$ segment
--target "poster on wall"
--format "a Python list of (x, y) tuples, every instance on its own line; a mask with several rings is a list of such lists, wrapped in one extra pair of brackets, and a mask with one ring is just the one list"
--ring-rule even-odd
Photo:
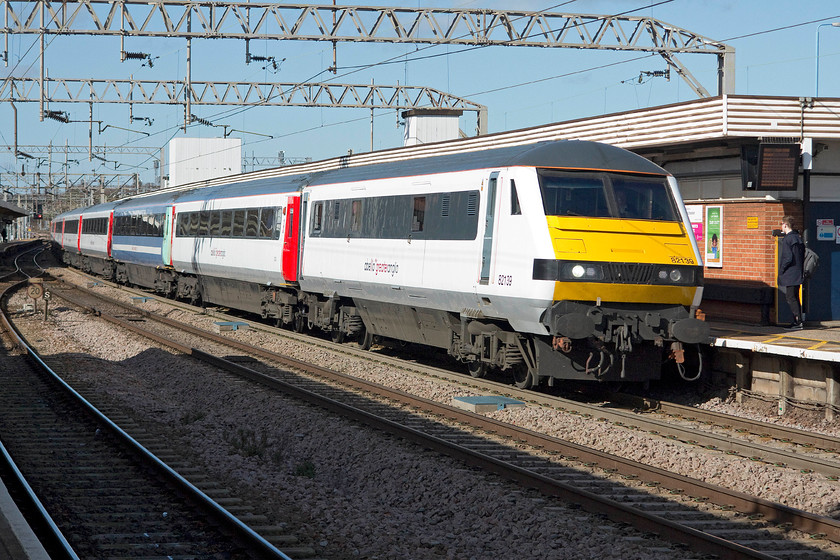
[(722, 267), (722, 250), (723, 246), (722, 229), (722, 220), (723, 206), (707, 206), (705, 210), (705, 266), (718, 268)]
[(692, 228), (694, 237), (698, 247), (703, 247), (704, 243), (704, 224), (703, 205), (686, 205), (686, 209)]

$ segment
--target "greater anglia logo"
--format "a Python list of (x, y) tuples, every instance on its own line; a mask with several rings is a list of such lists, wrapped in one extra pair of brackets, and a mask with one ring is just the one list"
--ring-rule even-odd
[(226, 251), (221, 249), (211, 249), (210, 254), (211, 256), (216, 257), (225, 257), (226, 255)]
[(399, 265), (396, 263), (389, 263), (379, 262), (375, 259), (365, 261), (363, 270), (367, 272), (372, 272), (376, 275), (381, 274), (389, 274), (393, 276), (399, 272)]

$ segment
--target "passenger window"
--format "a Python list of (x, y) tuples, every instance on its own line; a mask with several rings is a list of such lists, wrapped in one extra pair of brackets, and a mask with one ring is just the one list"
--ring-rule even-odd
[(414, 204), (411, 231), (414, 232), (419, 232), (423, 231), (425, 211), (426, 201), (426, 197), (413, 197)]
[(232, 229), (232, 214), (233, 214), (231, 210), (222, 210), (221, 213), (221, 220), (220, 237), (230, 237)]
[(248, 209), (246, 216), (246, 222), (245, 237), (257, 237), (259, 230), (259, 209)]
[(245, 230), (246, 212), (243, 208), (239, 210), (235, 210), (233, 214), (233, 226), (232, 233), (233, 237), (243, 237), (245, 234)]
[(319, 202), (315, 204), (313, 212), (313, 232), (320, 232), (322, 228), (323, 214), (323, 202)]
[(273, 229), (275, 212), (273, 208), (262, 208), (260, 212), (260, 220), (259, 237), (264, 238), (271, 238)]
[(211, 211), (210, 218), (210, 224), (209, 235), (212, 237), (219, 237), (221, 230), (221, 212), (217, 211)]
[(198, 237), (200, 228), (200, 212), (193, 212), (189, 214), (190, 219), (189, 228), (189, 235), (192, 237)]
[(351, 219), (351, 231), (357, 232), (361, 231), (362, 209), (362, 200), (352, 200)]
[(209, 235), (210, 227), (210, 211), (200, 211), (199, 215), (200, 221), (199, 220), (198, 236), (202, 237), (206, 237)]

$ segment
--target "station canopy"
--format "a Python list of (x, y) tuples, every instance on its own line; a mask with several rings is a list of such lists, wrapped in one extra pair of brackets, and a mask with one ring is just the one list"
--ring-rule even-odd
[(0, 201), (0, 221), (9, 222), (17, 218), (29, 215), (28, 211), (20, 207), (9, 202)]

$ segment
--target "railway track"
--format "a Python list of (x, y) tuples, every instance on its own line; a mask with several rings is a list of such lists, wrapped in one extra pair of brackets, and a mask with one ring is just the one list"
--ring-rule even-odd
[[(338, 345), (306, 335), (269, 329), (274, 333), (324, 347), (332, 351), (337, 350), (355, 356), (378, 360), (399, 368), (410, 367), (423, 374), (482, 391), (486, 391), (575, 414), (597, 418), (621, 426), (630, 427), (676, 441), (785, 468), (821, 473), (831, 478), (840, 478), (840, 438), (749, 419), (626, 394), (612, 394), (607, 407), (604, 402), (588, 403), (578, 399), (561, 397), (528, 390), (520, 390), (510, 385), (491, 380), (470, 378), (462, 374), (435, 367), (425, 367), (419, 364), (407, 364), (404, 360), (358, 350), (352, 344)], [(110, 302), (128, 313), (151, 317), (143, 309), (114, 300)], [(230, 342), (229, 338), (221, 336), (216, 339), (223, 343)], [(90, 297), (102, 298), (101, 294), (89, 292)], [(171, 302), (193, 311), (193, 307)], [(229, 320), (232, 318), (219, 313), (221, 319)], [(173, 327), (181, 323), (169, 322)]]
[[(200, 330), (111, 301), (101, 300), (97, 307), (79, 300), (79, 296), (65, 295), (77, 305), (96, 309), (103, 318), (266, 386), (284, 392), (452, 456), (551, 495), (561, 497), (630, 524), (723, 557), (788, 558), (825, 557), (825, 549), (789, 539), (773, 524), (784, 524), (815, 537), (824, 536), (833, 541), (840, 542), (840, 522), (731, 491), (512, 426), (477, 415), (341, 375), (319, 367), (292, 360)], [(247, 367), (215, 356), (206, 345), (223, 345), (266, 361), (264, 365), (249, 359)], [(714, 514), (694, 507), (690, 501), (676, 499), (667, 492), (681, 493), (742, 512)], [(663, 487), (666, 492), (652, 492), (640, 487), (629, 487), (622, 478), (638, 479), (646, 485)], [(600, 475), (579, 471), (580, 463), (601, 468)], [(288, 372), (301, 371), (330, 380), (329, 384)], [(192, 332), (192, 341), (184, 341), (184, 331)], [(166, 328), (180, 331), (174, 335), (162, 334)], [(110, 313), (102, 308), (107, 305), (121, 309)], [(764, 517), (759, 523), (748, 517)]]
[[(3, 344), (0, 353), (2, 385), (0, 392), (0, 438), (3, 450), (0, 471), (28, 521), (53, 558), (116, 558), (120, 557), (193, 558), (224, 557), (234, 559), (259, 558), (289, 559), (285, 554), (168, 466), (95, 408), (58, 377), (16, 333), (3, 312), (2, 318)], [(9, 274), (0, 280), (0, 292), (5, 307), (6, 292), (19, 283)]]

